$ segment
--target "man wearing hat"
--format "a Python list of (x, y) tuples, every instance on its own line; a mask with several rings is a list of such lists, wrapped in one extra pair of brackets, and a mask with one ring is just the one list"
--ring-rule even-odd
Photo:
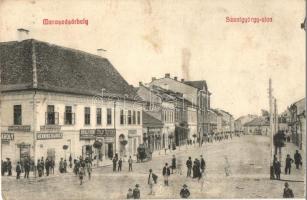
[(131, 188), (129, 188), (127, 195), (127, 199), (134, 199), (134, 196)]
[(133, 191), (133, 195), (134, 199), (140, 199), (140, 195), (139, 184), (136, 184), (134, 190)]
[(286, 181), (284, 190), (283, 194), (283, 198), (294, 198), (294, 195), (292, 189), (289, 188), (289, 185)]
[(182, 190), (181, 188), (180, 194), (181, 198), (187, 199), (190, 195), (190, 193), (188, 189), (186, 184), (184, 184)]
[(152, 169), (150, 169), (149, 172), (148, 180), (148, 184), (150, 189), (150, 191), (149, 195), (154, 195), (154, 185), (155, 181), (154, 176), (156, 176), (156, 175), (152, 173)]

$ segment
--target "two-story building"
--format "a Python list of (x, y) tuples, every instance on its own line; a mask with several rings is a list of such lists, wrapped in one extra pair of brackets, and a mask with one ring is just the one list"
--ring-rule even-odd
[[(27, 157), (36, 160), (42, 157), (53, 159), (57, 162), (62, 158), (67, 159), (71, 155), (73, 159), (80, 156), (91, 157), (100, 161), (111, 159), (116, 152), (121, 156), (136, 155), (138, 145), (142, 143), (142, 109), (143, 103), (136, 98), (137, 94), (132, 86), (131, 87), (106, 58), (81, 51), (51, 44), (31, 39), (0, 43), (1, 96), (1, 128), (2, 144), (1, 150), (2, 158), (9, 157), (14, 163)], [(92, 145), (96, 142), (101, 145)]]

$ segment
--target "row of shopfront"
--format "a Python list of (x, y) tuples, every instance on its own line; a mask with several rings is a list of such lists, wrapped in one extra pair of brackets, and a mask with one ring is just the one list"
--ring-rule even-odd
[[(9, 158), (15, 163), (18, 161), (22, 161), (27, 158), (34, 159), (36, 153), (36, 158), (39, 159), (42, 157), (55, 160), (56, 164), (62, 158), (67, 160), (70, 158), (75, 159), (81, 157), (89, 157), (98, 161), (104, 161), (112, 159), (116, 152), (121, 156), (136, 156), (138, 146), (141, 142), (141, 137), (137, 130), (132, 129), (130, 130), (102, 129), (80, 129), (79, 131), (69, 130), (61, 130), (61, 126), (57, 126), (41, 127), (41, 131), (36, 132), (36, 148), (34, 148), (33, 142), (34, 135), (29, 126), (18, 126), (14, 127), (8, 127), (8, 129), (1, 132), (1, 155), (2, 159)], [(116, 138), (117, 133), (118, 137), (118, 142)]]

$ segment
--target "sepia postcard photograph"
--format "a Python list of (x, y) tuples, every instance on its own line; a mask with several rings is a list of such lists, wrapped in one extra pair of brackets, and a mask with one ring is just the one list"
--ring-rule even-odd
[(288, 198), (305, 199), (306, 195), (306, 42), (306, 0), (300, 0), (0, 0), (0, 123), (1, 145), (1, 196), (3, 200), (106, 200), (129, 199), (279, 199)]

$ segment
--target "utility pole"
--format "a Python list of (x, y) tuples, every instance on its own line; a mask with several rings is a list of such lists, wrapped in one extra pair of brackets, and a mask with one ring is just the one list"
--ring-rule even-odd
[(274, 145), (273, 141), (274, 133), (273, 116), (272, 95), (272, 90), (273, 92), (272, 85), (272, 81), (270, 77), (269, 82), (269, 102), (270, 122), (270, 128), (271, 136), (270, 134), (271, 140), (271, 147), (270, 164), (270, 179), (274, 179), (274, 172), (273, 165), (274, 149)]

